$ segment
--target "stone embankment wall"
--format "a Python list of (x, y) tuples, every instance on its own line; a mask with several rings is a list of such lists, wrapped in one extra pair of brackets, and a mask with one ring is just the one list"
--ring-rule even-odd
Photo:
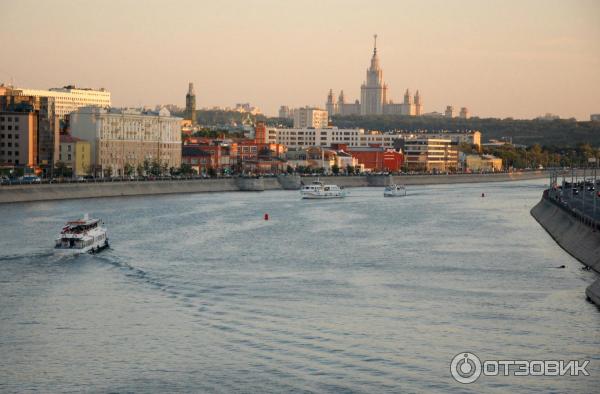
[[(554, 203), (544, 198), (537, 205), (532, 208), (531, 214), (559, 245), (566, 251), (585, 265), (591, 268), (597, 272), (600, 272), (600, 233), (596, 231), (582, 221)], [(598, 305), (600, 305), (600, 279), (599, 279), (586, 289), (586, 294), (588, 298)]]
[[(0, 203), (7, 203), (84, 198), (189, 193), (243, 191), (256, 191), (280, 189), (289, 190), (298, 190), (302, 184), (309, 184), (318, 177), (300, 177), (296, 175), (283, 176), (266, 178), (242, 178), (208, 179), (169, 181), (145, 181), (92, 183), (24, 185), (0, 186)], [(540, 170), (531, 172), (488, 174), (440, 175), (384, 176), (328, 176), (319, 178), (322, 182), (336, 184), (343, 187), (360, 187), (375, 186), (380, 187), (393, 183), (408, 185), (418, 185), (506, 181), (544, 178), (548, 175)]]

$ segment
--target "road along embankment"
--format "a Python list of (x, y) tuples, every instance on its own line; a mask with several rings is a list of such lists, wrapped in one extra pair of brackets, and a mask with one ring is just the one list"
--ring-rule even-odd
[(427, 175), (378, 176), (341, 176), (301, 177), (293, 175), (263, 178), (232, 178), (165, 181), (98, 182), (63, 184), (20, 185), (0, 186), (0, 203), (9, 203), (86, 198), (132, 196), (163, 194), (274, 190), (278, 189), (293, 190), (299, 189), (302, 184), (308, 184), (317, 179), (325, 183), (334, 184), (344, 187), (380, 187), (393, 183), (408, 185), (421, 185), (512, 181), (544, 178), (548, 175), (542, 171), (487, 174)]
[[(566, 251), (578, 260), (595, 271), (600, 273), (600, 232), (596, 231), (577, 216), (572, 214), (566, 209), (543, 197), (542, 200), (531, 209), (531, 214), (558, 244)], [(600, 278), (586, 289), (586, 296), (596, 304), (600, 306)]]

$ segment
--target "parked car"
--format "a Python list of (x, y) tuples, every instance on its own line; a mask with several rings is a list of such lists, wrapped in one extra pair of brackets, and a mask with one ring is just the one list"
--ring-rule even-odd
[(18, 179), (21, 179), (19, 180), (25, 183), (41, 183), (41, 179), (37, 176), (33, 175), (26, 175)]

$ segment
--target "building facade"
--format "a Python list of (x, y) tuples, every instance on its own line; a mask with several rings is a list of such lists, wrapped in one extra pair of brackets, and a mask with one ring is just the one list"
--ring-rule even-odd
[(68, 168), (72, 170), (73, 177), (89, 175), (91, 171), (91, 147), (89, 142), (73, 136), (69, 134), (62, 134), (60, 138), (59, 157), (59, 161), (63, 163)]
[(304, 108), (299, 108), (294, 111), (294, 128), (326, 128), (328, 125), (328, 112), (325, 110), (313, 107), (302, 107)]
[(0, 111), (0, 165), (14, 167), (28, 168), (33, 169), (38, 165), (38, 117), (34, 111), (12, 112), (6, 112)]
[(77, 88), (74, 86), (66, 86), (62, 88), (52, 88), (48, 90), (44, 90), (21, 88), (14, 88), (15, 95), (39, 97), (50, 98), (54, 98), (55, 108), (55, 115), (60, 119), (64, 119), (65, 117), (79, 108), (89, 106), (96, 106), (104, 108), (111, 106), (111, 93), (102, 88), (98, 90), (87, 88)]
[(423, 113), (423, 102), (418, 90), (413, 98), (407, 88), (403, 102), (397, 104), (388, 98), (388, 87), (383, 78), (383, 73), (377, 51), (377, 35), (375, 35), (375, 40), (373, 52), (369, 67), (366, 71), (366, 76), (365, 80), (361, 86), (361, 98), (353, 103), (347, 103), (342, 89), (338, 98), (337, 103), (334, 99), (334, 94), (331, 88), (328, 94), (326, 104), (326, 109), (330, 116), (339, 115), (378, 115), (385, 114), (396, 115), (419, 116)]
[(89, 141), (91, 150), (91, 165), (94, 174), (98, 174), (102, 176), (119, 175), (124, 175), (127, 166), (136, 167), (147, 162), (156, 162), (167, 168), (179, 168), (181, 164), (181, 134), (180, 130), (181, 118), (170, 116), (170, 112), (164, 108), (158, 112), (142, 111), (135, 109), (106, 109), (95, 107), (83, 107), (71, 115), (71, 134), (75, 137)]
[(405, 141), (414, 140), (422, 138), (431, 138), (450, 139), (453, 144), (467, 143), (471, 145), (481, 146), (481, 135), (480, 131), (426, 133), (422, 132), (406, 132), (384, 133), (372, 131), (367, 133), (362, 129), (339, 129), (335, 127), (312, 129), (305, 128), (301, 129), (294, 128), (286, 129), (280, 128), (267, 127), (260, 131), (261, 135), (265, 135), (268, 143), (284, 144), (290, 148), (305, 148), (315, 146), (331, 146), (335, 144), (344, 144), (348, 146), (359, 147), (379, 146), (396, 149), (402, 146)]
[(455, 146), (450, 139), (421, 138), (413, 140), (406, 141), (404, 146), (405, 162), (409, 170), (415, 171), (438, 172), (447, 172), (456, 171), (458, 167), (458, 152)]
[(58, 161), (59, 137), (59, 120), (55, 113), (55, 99), (50, 97), (30, 96), (26, 96), (20, 95), (12, 89), (9, 89), (4, 91), (0, 98), (0, 111), (17, 112), (34, 112), (37, 118), (37, 160), (35, 165), (40, 167), (45, 175), (51, 175), (54, 163)]
[(503, 162), (501, 158), (496, 157), (492, 155), (466, 155), (464, 164), (465, 164), (466, 169), (475, 172), (497, 172), (502, 171), (503, 166)]

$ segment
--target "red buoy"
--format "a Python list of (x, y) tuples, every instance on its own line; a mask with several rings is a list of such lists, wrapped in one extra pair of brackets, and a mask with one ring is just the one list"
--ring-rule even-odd
[(267, 221), (269, 220), (269, 217), (268, 213), (265, 213), (264, 216), (264, 220)]

